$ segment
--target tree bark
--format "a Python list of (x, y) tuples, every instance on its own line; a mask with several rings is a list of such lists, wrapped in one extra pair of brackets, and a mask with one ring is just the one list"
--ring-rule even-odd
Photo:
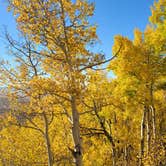
[(151, 125), (150, 121), (151, 123), (150, 116), (149, 108), (147, 108), (146, 112), (147, 116), (146, 114), (146, 118), (147, 124), (146, 122), (147, 136), (147, 154), (149, 154), (150, 148), (151, 132), (150, 131)]
[(152, 116), (152, 124), (153, 134), (153, 138), (155, 142), (156, 139), (156, 119), (155, 110), (154, 106), (150, 106), (150, 108)]
[(71, 101), (72, 117), (73, 120), (72, 133), (74, 145), (74, 149), (73, 153), (74, 161), (76, 166), (82, 166), (82, 144), (80, 134), (79, 119), (79, 115), (76, 105), (76, 100), (75, 96), (71, 96)]
[(48, 120), (46, 115), (44, 111), (43, 113), (44, 123), (45, 127), (44, 125), (45, 129), (44, 135), (46, 144), (48, 159), (48, 166), (53, 166), (53, 159), (51, 149), (50, 139), (49, 136), (48, 127), (49, 123), (48, 125)]
[(128, 160), (127, 156), (128, 158), (127, 151), (127, 146), (125, 144), (124, 151), (124, 158), (125, 162), (124, 160), (124, 166), (128, 166)]
[(143, 165), (142, 160), (144, 155), (144, 151), (145, 139), (145, 127), (146, 113), (146, 107), (145, 105), (142, 117), (141, 128), (141, 138), (140, 153), (140, 159), (139, 166), (142, 166)]
[(153, 89), (154, 83), (152, 80), (150, 88), (150, 97), (151, 99), (150, 100), (151, 104), (149, 108), (151, 113), (152, 119), (152, 126), (153, 136), (153, 140), (155, 143), (156, 135), (156, 120), (155, 109), (154, 102), (154, 98)]
[(116, 166), (116, 159), (115, 161), (116, 156), (116, 152), (115, 145), (112, 144), (112, 166)]
[(131, 146), (129, 145), (125, 145), (124, 150), (124, 160), (125, 160), (124, 164), (125, 166), (129, 166), (130, 164), (130, 154)]

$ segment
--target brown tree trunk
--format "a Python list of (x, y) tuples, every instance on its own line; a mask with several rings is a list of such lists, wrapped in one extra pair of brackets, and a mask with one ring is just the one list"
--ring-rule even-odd
[(71, 101), (72, 117), (73, 120), (72, 133), (74, 145), (74, 148), (73, 155), (75, 163), (76, 166), (82, 166), (82, 144), (80, 134), (79, 118), (79, 114), (78, 111), (76, 107), (76, 100), (75, 96), (71, 96)]
[(47, 150), (48, 162), (48, 166), (53, 166), (53, 159), (51, 149), (50, 139), (49, 136), (48, 127), (49, 123), (48, 125), (48, 120), (46, 115), (44, 111), (43, 113), (44, 123), (45, 127), (44, 125), (45, 129), (44, 134), (46, 145)]

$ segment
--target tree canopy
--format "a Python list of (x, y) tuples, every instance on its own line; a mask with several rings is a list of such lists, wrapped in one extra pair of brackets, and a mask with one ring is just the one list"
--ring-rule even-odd
[[(4, 35), (8, 48), (9, 55), (14, 57), (14, 63), (4, 60), (0, 64), (0, 75), (2, 90), (4, 94), (7, 107), (3, 107), (4, 111), (0, 114), (0, 165), (29, 166), (27, 165), (69, 166), (73, 165), (78, 166), (119, 166), (123, 165), (128, 166), (162, 166), (166, 165), (165, 153), (166, 137), (166, 117), (165, 113), (166, 107), (166, 0), (157, 0), (151, 8), (152, 14), (149, 18), (150, 22), (143, 32), (138, 29), (134, 29), (134, 39), (132, 40), (125, 36), (117, 35), (114, 38), (114, 44), (112, 50), (112, 56), (107, 59), (105, 55), (91, 49), (96, 47), (99, 40), (96, 32), (97, 28), (96, 25), (92, 25), (89, 20), (93, 15), (95, 5), (86, 0), (8, 0), (8, 9), (15, 17), (20, 36), (20, 40), (15, 40), (6, 30)], [(114, 72), (115, 78), (110, 78), (108, 72)]]

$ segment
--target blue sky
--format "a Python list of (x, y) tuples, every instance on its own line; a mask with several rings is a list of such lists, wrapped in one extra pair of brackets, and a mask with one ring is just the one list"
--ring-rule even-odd
[(136, 27), (143, 31), (148, 23), (148, 17), (151, 15), (150, 6), (153, 5), (154, 0), (92, 0), (96, 3), (96, 8), (95, 12), (94, 19), (98, 25), (98, 33), (99, 37), (102, 42), (102, 48), (105, 53), (106, 53), (107, 57), (111, 57), (111, 51), (113, 43), (113, 39), (115, 35), (120, 34), (124, 36), (128, 36), (131, 39), (133, 39), (133, 31)]
[[(90, 1), (95, 2), (96, 6), (94, 15), (92, 21), (98, 25), (98, 29), (97, 32), (101, 42), (101, 46), (98, 49), (105, 53), (106, 57), (110, 57), (112, 54), (111, 55), (111, 50), (113, 43), (113, 39), (115, 35), (120, 34), (126, 36), (128, 36), (131, 40), (133, 37), (133, 32), (134, 28), (138, 28), (142, 30), (142, 32), (145, 28), (148, 22), (148, 18), (151, 14), (150, 7), (153, 4), (154, 0), (92, 0)], [(7, 26), (10, 33), (15, 36), (16, 32), (16, 27), (14, 19), (11, 13), (8, 13), (6, 9), (6, 4), (3, 2), (6, 0), (0, 0), (0, 33), (1, 33), (4, 25)], [(5, 47), (2, 41), (0, 41), (0, 49), (1, 47), (0, 57), (6, 57), (6, 54)]]

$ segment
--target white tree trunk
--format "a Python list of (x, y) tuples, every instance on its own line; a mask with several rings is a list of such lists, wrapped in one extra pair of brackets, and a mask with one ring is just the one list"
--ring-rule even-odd
[(153, 138), (155, 142), (156, 136), (156, 119), (155, 110), (154, 106), (150, 106), (152, 117), (152, 124), (153, 134)]
[(146, 106), (143, 112), (141, 126), (141, 138), (140, 153), (140, 157), (139, 166), (142, 166), (142, 164), (143, 166), (142, 161), (144, 154), (145, 139), (145, 127), (146, 113)]
[(76, 107), (76, 100), (75, 96), (71, 96), (71, 101), (72, 117), (73, 120), (72, 133), (74, 145), (74, 150), (73, 155), (75, 163), (76, 166), (82, 166), (82, 144), (80, 134), (79, 118), (79, 114), (78, 111)]
[(150, 140), (151, 135), (150, 128), (151, 125), (150, 124), (151, 120), (150, 122), (150, 115), (149, 108), (147, 108), (147, 112), (145, 113), (147, 113), (146, 117), (147, 117), (146, 121), (147, 121), (146, 125), (147, 131), (147, 154), (149, 154), (150, 148), (150, 142), (151, 138)]
[(48, 166), (53, 166), (53, 160), (52, 156), (51, 147), (49, 135), (48, 128), (49, 130), (48, 124), (48, 120), (46, 115), (44, 111), (43, 113), (44, 123), (45, 127), (44, 125), (45, 129), (44, 134), (46, 145), (47, 150), (48, 162)]

